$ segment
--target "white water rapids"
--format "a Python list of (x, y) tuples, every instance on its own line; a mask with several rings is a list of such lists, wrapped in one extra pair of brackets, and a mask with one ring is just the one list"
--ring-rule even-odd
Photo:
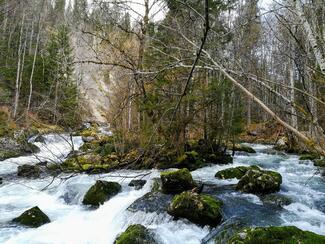
[[(63, 175), (53, 181), (52, 176), (34, 180), (17, 178), (5, 181), (0, 186), (0, 243), (31, 244), (51, 243), (60, 244), (102, 244), (113, 243), (117, 235), (123, 231), (131, 224), (139, 223), (144, 225), (155, 234), (155, 238), (159, 243), (170, 244), (198, 244), (211, 230), (207, 227), (202, 228), (185, 220), (174, 221), (167, 213), (159, 213), (131, 212), (126, 209), (135, 201), (150, 191), (153, 178), (160, 176), (157, 170), (150, 171), (117, 171), (113, 173), (97, 175), (80, 174), (75, 176)], [(309, 230), (319, 234), (325, 235), (325, 178), (319, 174), (314, 173), (318, 170), (308, 161), (299, 161), (298, 156), (292, 155), (273, 155), (262, 152), (269, 146), (253, 145), (257, 152), (256, 154), (242, 155), (236, 155), (233, 164), (205, 167), (192, 172), (193, 178), (222, 187), (222, 186), (237, 183), (237, 180), (219, 180), (214, 177), (215, 173), (219, 170), (235, 166), (257, 164), (264, 168), (278, 171), (283, 176), (283, 182), (280, 193), (291, 198), (293, 202), (282, 209), (269, 209), (263, 206), (263, 202), (258, 196), (232, 191), (221, 192), (219, 196), (224, 202), (224, 213), (226, 217), (239, 216), (245, 216), (257, 225), (294, 225), (304, 230)], [(39, 158), (58, 162), (68, 155), (71, 149), (71, 144), (67, 137), (48, 135), (44, 143), (35, 143), (42, 150), (35, 156), (28, 156), (10, 159), (0, 162), (0, 175), (16, 172), (18, 164), (37, 164)], [(97, 179), (119, 182), (122, 186), (122, 191), (117, 195), (95, 210), (89, 209), (81, 204), (84, 194)], [(47, 224), (35, 229), (13, 225), (10, 221), (26, 210), (37, 205), (51, 219), (51, 223)], [(128, 186), (132, 176), (140, 175), (150, 173), (143, 178), (148, 181), (142, 190), (135, 190)], [(73, 137), (75, 149), (82, 145), (81, 137)], [(45, 190), (40, 191), (52, 181), (54, 182)]]

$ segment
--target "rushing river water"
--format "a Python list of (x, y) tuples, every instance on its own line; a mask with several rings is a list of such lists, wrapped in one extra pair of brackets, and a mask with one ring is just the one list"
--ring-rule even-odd
[[(11, 243), (32, 244), (43, 243), (68, 244), (113, 243), (117, 235), (126, 229), (129, 224), (141, 223), (154, 232), (156, 240), (160, 243), (177, 244), (198, 243), (212, 231), (207, 227), (202, 228), (185, 220), (174, 221), (166, 212), (132, 212), (127, 209), (130, 205), (150, 191), (153, 178), (160, 177), (157, 170), (145, 171), (118, 171), (109, 174), (93, 175), (80, 174), (76, 175), (63, 175), (54, 179), (48, 176), (32, 180), (7, 176), (17, 171), (17, 166), (23, 164), (36, 164), (39, 159), (58, 162), (65, 158), (71, 150), (71, 144), (77, 149), (82, 143), (81, 137), (74, 137), (72, 144), (68, 137), (63, 136), (47, 135), (44, 143), (35, 143), (42, 150), (36, 155), (10, 159), (0, 162), (0, 176), (5, 178), (4, 182), (0, 187), (0, 243)], [(252, 145), (258, 153), (246, 155), (240, 154), (235, 156), (233, 164), (220, 166), (216, 165), (202, 168), (192, 172), (193, 178), (209, 185), (216, 185), (209, 193), (218, 197), (224, 201), (223, 212), (226, 220), (233, 217), (241, 217), (249, 224), (254, 226), (281, 225), (293, 225), (305, 230), (309, 230), (319, 234), (325, 235), (325, 178), (318, 173), (316, 168), (308, 161), (299, 161), (298, 156), (281, 154), (275, 155), (265, 152), (271, 147), (260, 145)], [(287, 196), (293, 201), (290, 205), (280, 208), (266, 204), (257, 196), (250, 194), (245, 194), (235, 191), (232, 185), (237, 183), (237, 180), (218, 180), (214, 176), (218, 170), (236, 166), (257, 164), (263, 168), (278, 171), (283, 177), (280, 194)], [(84, 194), (97, 179), (120, 182), (123, 191), (95, 210), (91, 210), (81, 204)], [(10, 221), (26, 210), (37, 205), (49, 216), (52, 222), (35, 229), (13, 225)], [(147, 182), (141, 190), (135, 190), (128, 186), (132, 176), (143, 175)]]

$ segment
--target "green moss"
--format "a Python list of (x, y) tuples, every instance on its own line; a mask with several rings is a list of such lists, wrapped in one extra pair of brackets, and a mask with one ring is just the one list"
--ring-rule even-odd
[(87, 192), (84, 197), (83, 202), (83, 204), (87, 205), (91, 205), (95, 207), (97, 207), (101, 204), (108, 200), (112, 197), (119, 193), (121, 189), (121, 185), (116, 182), (110, 182), (98, 180)]
[(190, 152), (185, 152), (184, 154), (180, 156), (176, 159), (176, 163), (175, 165), (171, 165), (172, 167), (181, 168), (186, 168), (190, 170), (194, 170), (201, 167), (203, 164), (202, 160), (200, 159), (199, 154), (195, 151), (188, 151)]
[(318, 235), (314, 233), (306, 231), (303, 231), (295, 227), (291, 226), (286, 226), (282, 227), (267, 227), (247, 228), (240, 231), (234, 236), (230, 239), (228, 243), (235, 244), (257, 244), (261, 243), (266, 244), (315, 244), (325, 243), (325, 236)]
[(138, 224), (136, 225), (132, 225), (128, 227), (126, 231), (121, 234), (116, 240), (114, 243), (115, 244), (152, 244), (156, 243), (152, 237), (151, 236), (149, 232), (143, 225)]
[(164, 172), (161, 173), (162, 188), (163, 192), (168, 193), (179, 193), (186, 190), (189, 190), (195, 187), (196, 185), (188, 169), (180, 169), (180, 170)]
[(300, 160), (315, 160), (320, 158), (320, 156), (316, 154), (303, 154), (305, 155), (301, 155), (299, 159)]
[(233, 168), (230, 168), (219, 171), (215, 174), (215, 177), (221, 179), (228, 179), (235, 178), (240, 179), (244, 176), (247, 171), (251, 169), (255, 169), (259, 170), (259, 167), (254, 165), (252, 166), (247, 167), (245, 166), (241, 166)]
[(184, 218), (188, 219), (194, 223), (201, 225), (206, 225), (215, 226), (219, 224), (222, 218), (220, 207), (222, 206), (222, 202), (219, 200), (217, 200), (210, 196), (191, 192), (184, 192), (175, 196), (172, 201), (168, 209), (168, 213), (175, 217), (180, 218)]
[(282, 176), (278, 173), (273, 171), (259, 170), (248, 170), (245, 175), (241, 178), (237, 185), (237, 189), (244, 192), (251, 193), (257, 193), (266, 194), (275, 192), (280, 190), (280, 186), (282, 182)]
[(320, 167), (325, 167), (325, 159), (323, 158), (324, 159), (320, 159), (314, 160), (314, 165)]
[(13, 222), (26, 226), (35, 228), (50, 222), (50, 220), (46, 214), (45, 214), (36, 206), (26, 211), (21, 215), (13, 220)]

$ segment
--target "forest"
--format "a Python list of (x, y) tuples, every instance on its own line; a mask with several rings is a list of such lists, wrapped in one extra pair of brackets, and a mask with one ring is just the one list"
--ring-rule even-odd
[(0, 0), (0, 243), (114, 243), (118, 244), (141, 243), (175, 244), (202, 243), (325, 243), (325, 0)]

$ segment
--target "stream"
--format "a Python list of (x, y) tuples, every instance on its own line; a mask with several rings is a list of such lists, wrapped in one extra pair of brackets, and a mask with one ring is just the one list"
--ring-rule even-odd
[[(43, 243), (68, 244), (113, 243), (118, 234), (122, 232), (131, 224), (141, 223), (153, 232), (157, 241), (166, 244), (192, 244), (200, 243), (212, 230), (207, 227), (201, 227), (182, 219), (176, 221), (164, 211), (129, 211), (128, 207), (138, 200), (151, 190), (153, 179), (159, 177), (159, 170), (131, 171), (121, 170), (106, 174), (92, 175), (80, 174), (76, 175), (68, 174), (62, 174), (56, 178), (44, 175), (38, 179), (25, 179), (16, 177), (17, 166), (24, 164), (35, 164), (41, 161), (60, 162), (70, 153), (72, 146), (77, 150), (83, 143), (81, 137), (73, 137), (72, 144), (69, 137), (64, 135), (45, 135), (45, 142), (33, 142), (40, 148), (40, 152), (34, 155), (8, 159), (0, 162), (0, 176), (4, 179), (0, 189), (0, 243), (9, 243), (34, 244)], [(268, 154), (270, 146), (250, 144), (258, 153), (248, 154), (239, 153), (235, 155), (233, 164), (208, 166), (192, 172), (193, 178), (209, 186), (205, 189), (206, 193), (216, 196), (224, 202), (222, 209), (225, 220), (240, 217), (249, 225), (256, 226), (281, 225), (291, 225), (320, 234), (325, 236), (325, 178), (310, 161), (300, 161), (298, 156), (279, 153), (275, 154)], [(218, 180), (214, 176), (217, 171), (226, 168), (254, 164), (258, 165), (263, 168), (278, 171), (282, 175), (283, 181), (279, 194), (290, 198), (292, 202), (284, 208), (264, 203), (262, 198), (252, 194), (246, 194), (235, 191), (233, 186), (239, 180)], [(90, 209), (81, 204), (84, 194), (97, 179), (119, 182), (122, 186), (122, 191), (97, 209)], [(14, 225), (10, 221), (26, 210), (37, 205), (51, 219), (50, 223), (34, 229)], [(136, 190), (128, 185), (133, 176), (142, 175), (147, 182), (141, 190)]]

